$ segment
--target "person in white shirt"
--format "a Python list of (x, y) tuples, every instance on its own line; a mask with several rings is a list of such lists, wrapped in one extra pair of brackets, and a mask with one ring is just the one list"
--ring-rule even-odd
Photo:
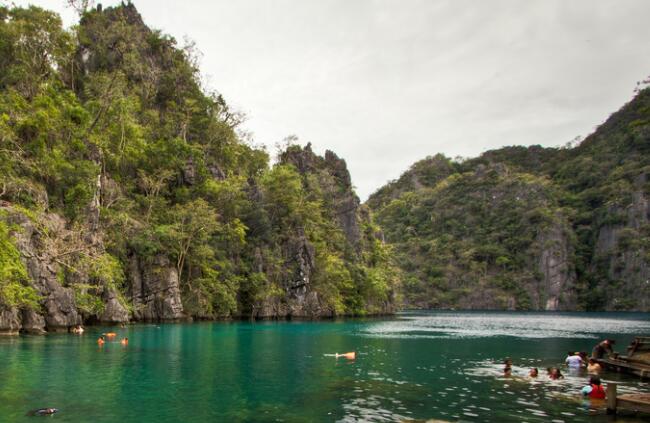
[(583, 361), (579, 354), (579, 352), (573, 353), (575, 352), (568, 352), (568, 356), (565, 360), (565, 362), (569, 368), (581, 368), (583, 365)]

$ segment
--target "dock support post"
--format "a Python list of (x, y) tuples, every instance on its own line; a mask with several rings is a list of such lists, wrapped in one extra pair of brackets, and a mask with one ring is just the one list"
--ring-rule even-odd
[(617, 410), (617, 383), (609, 382), (607, 385), (606, 393), (607, 401), (607, 414), (616, 414)]

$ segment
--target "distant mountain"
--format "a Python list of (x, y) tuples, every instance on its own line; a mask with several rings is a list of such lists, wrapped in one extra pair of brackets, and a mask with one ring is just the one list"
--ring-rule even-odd
[(367, 203), (375, 212), (388, 242), (392, 244), (404, 277), (404, 292), (407, 305), (421, 307), (561, 310), (650, 310), (650, 183), (650, 89), (645, 89), (575, 148), (509, 147), (486, 152), (477, 158), (457, 163), (439, 154), (416, 163), (398, 179), (381, 188), (370, 197)]

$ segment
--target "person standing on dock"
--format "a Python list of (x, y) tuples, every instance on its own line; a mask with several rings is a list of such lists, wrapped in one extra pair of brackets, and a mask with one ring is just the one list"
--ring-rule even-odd
[(594, 347), (592, 351), (592, 358), (597, 359), (602, 359), (606, 352), (608, 356), (613, 353), (613, 344), (615, 344), (615, 340), (605, 339)]

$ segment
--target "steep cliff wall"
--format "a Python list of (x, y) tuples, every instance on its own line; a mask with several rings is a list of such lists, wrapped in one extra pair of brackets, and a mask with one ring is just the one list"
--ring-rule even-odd
[(397, 277), (369, 213), (362, 213), (344, 160), (329, 151), (322, 157), (291, 145), (280, 162), (271, 168), (267, 152), (239, 139), (243, 116), (232, 109), (220, 94), (203, 92), (193, 49), (179, 47), (172, 37), (147, 27), (132, 3), (115, 7), (90, 9), (84, 13), (78, 26), (65, 31), (58, 16), (39, 8), (0, 7), (0, 125), (0, 303), (0, 332), (67, 330), (80, 323), (120, 323), (128, 321), (174, 321), (184, 319), (319, 317), (384, 313), (393, 310)]

